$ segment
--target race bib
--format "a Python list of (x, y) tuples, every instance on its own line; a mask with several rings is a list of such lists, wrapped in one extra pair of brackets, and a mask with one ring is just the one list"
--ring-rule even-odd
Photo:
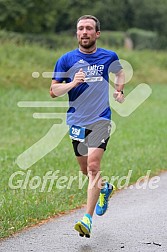
[(69, 134), (70, 138), (74, 140), (81, 141), (79, 142), (84, 142), (85, 138), (85, 127), (82, 127), (73, 125), (70, 127)]

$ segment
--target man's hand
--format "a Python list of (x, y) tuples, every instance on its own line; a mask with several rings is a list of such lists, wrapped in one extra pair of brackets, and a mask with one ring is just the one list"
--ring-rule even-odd
[(122, 91), (118, 91), (116, 89), (113, 95), (113, 97), (116, 99), (114, 100), (120, 103), (123, 103), (125, 99), (124, 96), (123, 92)]
[(85, 74), (82, 69), (82, 67), (75, 75), (73, 81), (73, 82), (75, 85), (76, 86), (79, 84), (84, 82), (85, 80)]
[(73, 81), (65, 84), (59, 83), (58, 81), (54, 80), (52, 80), (50, 91), (50, 94), (52, 98), (60, 96), (65, 94), (71, 90), (73, 88), (81, 83), (85, 81), (85, 75), (82, 69), (80, 69), (75, 75)]

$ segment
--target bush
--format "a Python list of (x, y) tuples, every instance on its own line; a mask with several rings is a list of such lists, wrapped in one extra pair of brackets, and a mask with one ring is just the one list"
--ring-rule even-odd
[[(55, 34), (26, 34), (14, 32), (4, 31), (6, 30), (0, 30), (0, 39), (1, 43), (7, 42), (11, 42), (15, 44), (21, 45), (28, 44), (39, 44), (37, 45), (48, 47), (46, 48), (56, 49), (57, 47), (61, 47), (72, 48), (77, 46), (77, 41), (73, 31)], [(114, 31), (103, 31), (101, 35), (99, 42), (100, 45), (105, 45), (115, 47), (123, 47), (124, 45), (124, 38), (125, 34), (122, 32)]]
[(46, 46), (44, 47), (55, 49), (58, 47), (74, 47), (75, 43), (77, 45), (76, 39), (75, 39), (74, 35), (70, 34), (26, 34), (19, 33), (15, 32), (11, 32), (3, 30), (0, 30), (0, 39), (1, 43), (10, 42), (20, 45), (31, 44), (37, 44), (41, 46)]
[(157, 44), (157, 49), (167, 49), (167, 36), (165, 35), (161, 35), (158, 37)]
[(104, 45), (115, 47), (123, 47), (124, 45), (124, 40), (125, 34), (124, 32), (116, 31), (102, 31), (101, 33), (100, 42), (103, 46)]
[(134, 49), (147, 49), (145, 48), (152, 49), (157, 49), (158, 43), (157, 45), (158, 40), (158, 36), (156, 32), (148, 31), (143, 30), (135, 28), (132, 28), (127, 31), (127, 36), (132, 40)]
[[(118, 48), (126, 46), (125, 43), (126, 38), (128, 38), (132, 41), (134, 49), (147, 49), (145, 48), (152, 49), (167, 49), (167, 40), (166, 36), (158, 36), (156, 32), (147, 31), (135, 28), (131, 28), (127, 32), (113, 31), (102, 31), (101, 36), (98, 42), (98, 46), (105, 46)], [(77, 42), (74, 31), (65, 32), (56, 34), (28, 34), (30, 33), (25, 34), (21, 33), (2, 30), (0, 30), (0, 42), (2, 43), (11, 42), (18, 45), (33, 44), (37, 44), (41, 46), (53, 49), (64, 48), (70, 48), (72, 49), (77, 47)]]

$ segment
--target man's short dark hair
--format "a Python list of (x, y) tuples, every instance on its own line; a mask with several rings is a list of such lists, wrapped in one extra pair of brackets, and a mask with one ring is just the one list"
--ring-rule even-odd
[(94, 16), (90, 15), (85, 15), (81, 16), (77, 21), (77, 25), (79, 21), (82, 20), (87, 19), (91, 19), (95, 21), (96, 25), (95, 29), (96, 27), (96, 32), (99, 31), (100, 31), (100, 23), (98, 19)]

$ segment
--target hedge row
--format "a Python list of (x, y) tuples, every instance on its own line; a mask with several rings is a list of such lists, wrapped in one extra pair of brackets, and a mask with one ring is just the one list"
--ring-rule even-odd
[(101, 34), (100, 41), (99, 39), (100, 43), (100, 44), (105, 45), (117, 47), (122, 47), (124, 46), (125, 34), (124, 32), (114, 31), (102, 31)]
[(135, 49), (139, 50), (146, 49), (157, 49), (155, 50), (167, 49), (167, 38), (164, 34), (164, 36), (159, 36), (156, 32), (148, 31), (136, 28), (132, 28), (124, 32), (120, 32), (114, 31), (116, 32), (110, 31), (106, 31), (102, 32), (101, 38), (100, 40), (104, 45), (108, 45), (116, 47), (122, 47), (124, 46), (129, 48), (130, 49)]
[[(131, 28), (127, 32), (109, 31), (104, 31), (101, 33), (101, 37), (98, 43), (103, 46), (121, 47), (125, 46), (131, 48), (137, 49), (139, 50), (148, 48), (149, 49), (167, 49), (167, 40), (166, 36), (162, 37), (163, 36), (159, 37), (157, 33), (143, 30), (135, 28)], [(71, 32), (67, 33), (55, 34), (42, 34), (38, 35), (30, 34), (25, 34), (0, 30), (0, 41), (1, 43), (9, 41), (16, 44), (30, 44), (34, 43), (43, 46), (54, 49), (62, 47), (72, 48), (77, 46), (77, 42), (75, 34)], [(127, 43), (128, 40), (128, 45)]]
[(0, 42), (2, 43), (11, 42), (18, 45), (33, 44), (38, 44), (38, 45), (54, 49), (56, 48), (63, 47), (69, 47), (73, 46), (76, 42), (75, 36), (70, 35), (66, 34), (59, 35), (51, 34), (35, 34), (37, 35), (31, 34), (26, 34), (14, 32), (4, 31), (5, 30), (0, 30)]
[(136, 49), (146, 49), (144, 48), (153, 49), (166, 49), (167, 47), (167, 39), (164, 35), (164, 37), (161, 36), (160, 38), (156, 32), (148, 31), (143, 30), (135, 28), (132, 28), (128, 30), (126, 34), (132, 41), (133, 43), (133, 47)]

